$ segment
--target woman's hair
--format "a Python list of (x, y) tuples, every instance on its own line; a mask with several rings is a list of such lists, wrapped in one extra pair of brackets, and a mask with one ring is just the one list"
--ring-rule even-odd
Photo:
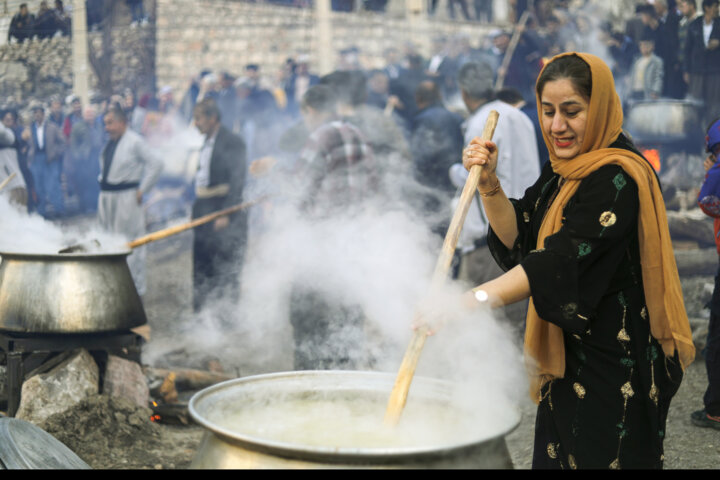
[(547, 82), (563, 79), (569, 79), (577, 91), (589, 99), (592, 91), (592, 77), (590, 67), (583, 59), (576, 55), (568, 55), (556, 59), (547, 65), (542, 72), (539, 77), (536, 84), (536, 91), (539, 98), (542, 94), (543, 88)]

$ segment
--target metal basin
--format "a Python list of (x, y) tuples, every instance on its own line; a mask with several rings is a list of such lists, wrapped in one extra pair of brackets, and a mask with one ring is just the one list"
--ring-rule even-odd
[[(447, 382), (419, 377), (413, 380), (406, 408), (397, 427), (382, 426), (385, 407), (395, 379), (391, 374), (371, 372), (327, 371), (304, 371), (261, 375), (233, 380), (215, 385), (195, 394), (188, 405), (193, 419), (207, 430), (191, 466), (198, 469), (289, 468), (512, 468), (512, 462), (503, 437), (519, 425), (520, 414), (512, 405), (499, 406), (492, 412), (474, 412), (457, 406), (453, 399), (453, 385)], [(407, 428), (402, 422), (412, 422), (429, 417), (433, 411), (442, 411), (443, 424), (428, 423), (430, 429), (418, 434), (426, 426), (412, 425), (414, 436), (408, 441), (404, 438), (398, 442), (367, 444), (353, 440), (325, 443), (323, 435), (329, 431), (334, 438), (351, 437), (355, 433), (337, 429), (336, 407), (347, 408), (353, 414), (357, 414), (356, 403), (371, 405), (369, 418), (361, 413), (357, 418), (358, 429)], [(303, 417), (287, 405), (316, 403), (324, 406), (317, 419), (311, 414)], [(446, 420), (454, 420), (463, 425), (462, 431), (448, 433)], [(288, 424), (295, 424), (299, 419), (301, 426), (295, 432), (281, 433)], [(250, 422), (236, 422), (237, 417), (250, 418)]]
[(145, 312), (128, 268), (126, 258), (131, 252), (127, 251), (99, 254), (29, 254), (0, 252), (0, 330), (21, 333), (47, 334), (109, 332), (133, 328), (147, 323)]
[(632, 103), (625, 120), (625, 126), (635, 140), (640, 143), (661, 143), (684, 142), (688, 137), (694, 138), (697, 132), (702, 130), (700, 114), (700, 105), (696, 102), (689, 100), (655, 100), (653, 101), (641, 101)]

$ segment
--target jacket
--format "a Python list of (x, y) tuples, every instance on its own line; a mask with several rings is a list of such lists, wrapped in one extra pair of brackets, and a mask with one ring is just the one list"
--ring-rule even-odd
[[(643, 74), (643, 87), (644, 97), (647, 99), (651, 98), (651, 94), (655, 94), (659, 98), (662, 94), (663, 90), (664, 68), (663, 60), (656, 55), (652, 54), (648, 62), (645, 66)], [(634, 88), (635, 79), (642, 73), (639, 70), (641, 64), (640, 59), (643, 57), (639, 57), (633, 64), (630, 77), (630, 89)]]
[[(720, 73), (720, 47), (713, 50), (707, 50), (704, 43), (703, 36), (703, 31), (704, 17), (699, 17), (688, 25), (687, 36), (685, 40), (685, 49), (683, 57), (683, 71), (692, 74), (697, 74)], [(710, 38), (720, 40), (720, 18), (713, 19), (713, 27)]]
[[(46, 118), (43, 124), (44, 138), (44, 150), (46, 154), (48, 163), (62, 159), (66, 147), (66, 143), (61, 131), (53, 122)], [(31, 136), (28, 157), (28, 164), (32, 163), (38, 150), (36, 128), (36, 124), (34, 121), (30, 126)]]

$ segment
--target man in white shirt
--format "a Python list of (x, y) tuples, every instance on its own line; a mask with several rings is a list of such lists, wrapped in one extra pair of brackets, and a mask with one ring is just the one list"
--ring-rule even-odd
[[(99, 179), (101, 191), (98, 200), (98, 221), (101, 227), (107, 231), (124, 235), (129, 242), (146, 234), (145, 214), (142, 203), (143, 197), (156, 183), (163, 169), (163, 162), (149, 147), (140, 135), (129, 128), (127, 117), (123, 110), (114, 106), (104, 117), (105, 126), (109, 139), (102, 151), (100, 159), (101, 173)], [(140, 297), (146, 293), (145, 261), (146, 257), (145, 247), (134, 248), (128, 259), (128, 265)]]
[[(526, 189), (536, 181), (540, 173), (539, 156), (533, 124), (529, 117), (519, 109), (499, 100), (493, 100), (493, 72), (490, 66), (484, 63), (470, 62), (462, 66), (458, 75), (458, 83), (463, 100), (470, 114), (465, 124), (464, 141), (466, 146), (476, 137), (481, 136), (489, 114), (494, 109), (499, 115), (493, 139), (498, 148), (497, 175), (508, 198), (519, 198), (523, 196)], [(494, 260), (487, 246), (488, 222), (477, 194), (472, 202), (459, 238), (457, 247), (461, 256), (458, 279), (474, 286), (499, 276), (503, 272)], [(452, 183), (461, 190), (469, 174), (461, 163), (456, 163), (450, 167), (449, 173)]]

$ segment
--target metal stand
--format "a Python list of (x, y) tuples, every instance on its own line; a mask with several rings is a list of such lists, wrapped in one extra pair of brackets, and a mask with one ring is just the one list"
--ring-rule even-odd
[(89, 351), (104, 351), (139, 363), (143, 337), (128, 331), (122, 332), (79, 334), (40, 335), (24, 336), (18, 333), (0, 332), (0, 351), (5, 353), (7, 360), (6, 385), (8, 396), (7, 416), (13, 417), (17, 411), (21, 398), (21, 387), (26, 375), (41, 366), (58, 353), (65, 352), (83, 347)]

